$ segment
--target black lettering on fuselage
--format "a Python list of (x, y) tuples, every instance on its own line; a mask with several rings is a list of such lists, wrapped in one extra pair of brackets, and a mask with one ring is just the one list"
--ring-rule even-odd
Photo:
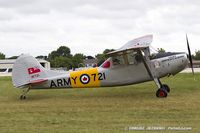
[(65, 86), (66, 87), (71, 85), (71, 81), (69, 77), (68, 79), (62, 78), (64, 79), (57, 79), (56, 81), (52, 80), (51, 81), (50, 88), (52, 88), (55, 87), (53, 88), (60, 87), (64, 87)]
[(64, 79), (63, 78), (64, 84), (64, 86), (68, 86), (71, 85), (71, 81), (69, 77), (68, 80)]
[(63, 80), (61, 79), (57, 79), (57, 85), (58, 87), (62, 87), (63, 85)]
[(57, 86), (53, 80), (51, 80), (51, 83), (50, 88), (54, 87), (58, 87)]
[(96, 73), (90, 75), (94, 77), (95, 78), (93, 78), (95, 82), (96, 78)]
[(74, 80), (74, 84), (76, 84), (77, 75), (74, 79), (74, 77), (70, 77)]
[(98, 73), (98, 78), (99, 76), (98, 80), (105, 80), (106, 78), (105, 73)]

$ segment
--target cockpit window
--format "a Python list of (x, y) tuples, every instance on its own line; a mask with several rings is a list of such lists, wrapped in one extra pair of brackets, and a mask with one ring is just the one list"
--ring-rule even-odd
[(126, 51), (122, 53), (116, 55), (112, 57), (113, 64), (114, 66), (117, 65), (125, 64), (128, 65), (136, 65), (141, 62), (141, 58), (138, 52), (134, 50), (129, 50), (127, 51)]
[(118, 65), (125, 64), (124, 60), (123, 55), (117, 55), (112, 57), (113, 63), (113, 65)]

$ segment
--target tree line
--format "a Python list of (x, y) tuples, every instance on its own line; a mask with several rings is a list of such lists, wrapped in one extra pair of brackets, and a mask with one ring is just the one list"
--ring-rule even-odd
[[(192, 59), (195, 60), (200, 60), (200, 50), (195, 51), (195, 53), (196, 54), (192, 55)], [(165, 53), (166, 52), (163, 48), (159, 48), (157, 49), (158, 53)]]
[[(42, 58), (48, 60), (51, 64), (52, 67), (66, 67), (70, 69), (73, 68), (84, 67), (83, 62), (84, 59), (92, 59), (96, 58), (98, 61), (98, 65), (99, 65), (106, 59), (105, 54), (114, 50), (115, 49), (107, 49), (103, 51), (103, 53), (95, 55), (95, 57), (91, 56), (87, 56), (81, 53), (77, 53), (74, 55), (71, 54), (71, 52), (70, 48), (69, 48), (65, 46), (61, 46), (56, 50), (52, 51), (47, 57), (44, 57)], [(36, 58), (40, 58), (38, 57), (40, 56), (36, 57)]]
[[(77, 53), (73, 55), (72, 54), (70, 48), (66, 46), (60, 46), (58, 49), (54, 50), (47, 55), (49, 56), (40, 55), (35, 58), (40, 59), (44, 59), (50, 62), (51, 66), (52, 67), (57, 68), (62, 67), (66, 67), (68, 69), (76, 68), (80, 67), (84, 67), (83, 60), (86, 59), (92, 59), (96, 58), (98, 61), (98, 65), (99, 65), (106, 59), (105, 54), (114, 50), (115, 49), (106, 49), (102, 52), (104, 53), (100, 53), (96, 55), (94, 56), (96, 57), (91, 56), (87, 56), (81, 53)], [(0, 52), (0, 59), (6, 59), (6, 58), (5, 54), (4, 54)], [(13, 56), (8, 58), (7, 59), (15, 59), (19, 56)]]
[[(98, 61), (98, 66), (104, 62), (106, 58), (106, 54), (112, 51), (114, 51), (114, 49), (105, 49), (103, 52), (96, 55), (94, 56), (96, 57), (91, 56), (87, 56), (81, 53), (77, 53), (73, 55), (72, 56), (71, 51), (69, 47), (65, 46), (60, 46), (59, 48), (49, 53), (48, 56), (46, 56), (40, 55), (35, 58), (44, 59), (50, 62), (51, 63), (51, 67), (55, 67), (56, 68), (61, 67), (65, 67), (69, 69), (74, 68), (83, 67), (83, 60), (86, 59), (92, 59), (96, 58)], [(196, 60), (200, 60), (200, 50), (197, 51), (196, 50), (194, 55), (192, 55), (192, 58)], [(166, 52), (163, 48), (159, 48), (156, 50), (160, 53), (162, 53)], [(4, 59), (6, 58), (5, 54), (4, 54), (0, 52), (0, 59)], [(19, 56), (13, 56), (9, 58), (6, 59), (15, 59)]]

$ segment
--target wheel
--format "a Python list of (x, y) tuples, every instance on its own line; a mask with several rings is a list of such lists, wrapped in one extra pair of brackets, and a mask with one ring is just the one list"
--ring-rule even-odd
[(162, 88), (161, 88), (157, 90), (156, 95), (156, 96), (160, 98), (164, 98), (168, 96), (166, 95), (168, 95), (166, 90)]
[(170, 87), (168, 85), (164, 84), (162, 86), (163, 90), (164, 88), (169, 94), (170, 92)]
[(20, 100), (22, 100), (26, 99), (26, 96), (22, 95), (20, 96)]

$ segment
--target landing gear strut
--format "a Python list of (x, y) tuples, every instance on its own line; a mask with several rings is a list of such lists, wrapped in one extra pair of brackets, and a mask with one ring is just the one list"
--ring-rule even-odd
[(25, 100), (26, 98), (26, 94), (29, 92), (30, 88), (25, 88), (27, 89), (23, 89), (22, 94), (20, 96), (20, 100)]
[[(157, 85), (158, 89), (156, 93), (156, 96), (160, 98), (162, 98), (167, 97), (167, 96), (170, 91), (170, 89), (168, 85), (164, 84), (162, 84), (158, 77), (160, 77), (157, 74), (155, 66), (156, 66), (155, 63), (157, 62), (151, 62), (150, 57), (149, 59), (150, 52), (149, 54), (149, 49), (147, 49), (141, 50), (139, 47), (137, 51), (141, 58), (144, 65), (148, 73), (152, 80), (154, 80), (155, 84)], [(144, 52), (144, 57), (143, 55)]]

